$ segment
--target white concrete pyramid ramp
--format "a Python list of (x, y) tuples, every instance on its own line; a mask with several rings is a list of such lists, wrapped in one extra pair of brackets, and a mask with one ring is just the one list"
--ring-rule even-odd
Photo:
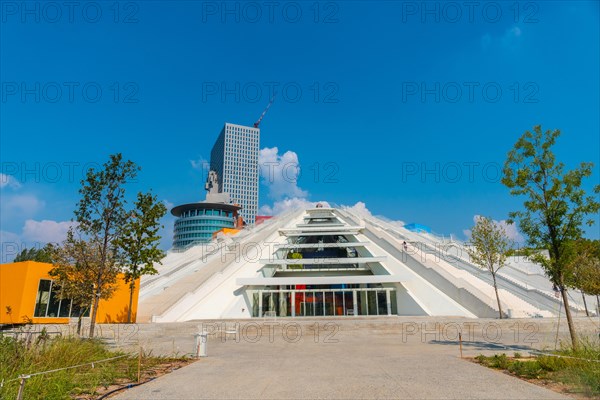
[[(291, 211), (235, 235), (206, 244), (191, 247), (182, 252), (170, 252), (157, 267), (158, 275), (144, 278), (141, 283), (138, 312), (138, 322), (166, 322), (204, 319), (249, 318), (275, 315), (292, 317), (311, 316), (383, 315), (498, 317), (498, 307), (493, 288), (487, 275), (459, 253), (455, 262), (434, 256), (437, 250), (454, 246), (455, 250), (464, 250), (464, 244), (434, 235), (411, 232), (399, 225), (352, 209), (322, 207)], [(514, 264), (501, 270), (499, 292), (503, 311), (513, 317), (551, 317), (558, 303), (548, 288), (548, 282), (537, 265)]]
[[(407, 267), (405, 263), (376, 244), (376, 241), (371, 241), (367, 236), (360, 234), (356, 239), (371, 243), (365, 247), (375, 256), (384, 256), (388, 258), (382, 264), (391, 274), (404, 277), (401, 285), (399, 288), (399, 301), (406, 304), (412, 301), (415, 303), (412, 307), (407, 307), (403, 309), (402, 315), (456, 316), (473, 317), (477, 317), (473, 313), (445, 294), (425, 279)], [(358, 215), (356, 219), (363, 220)]]
[[(556, 297), (552, 289), (552, 285), (541, 266), (530, 261), (523, 257), (509, 257), (507, 265), (499, 271), (497, 275), (503, 308), (505, 313), (509, 310), (512, 317), (549, 317), (556, 316), (561, 306), (562, 300)], [(450, 236), (443, 236), (422, 232), (413, 232), (395, 224), (370, 215), (365, 218), (367, 223), (384, 231), (394, 237), (397, 246), (400, 241), (405, 240), (409, 243), (418, 244), (418, 251), (431, 259), (434, 263), (438, 264), (438, 259), (442, 258), (439, 264), (455, 274), (459, 271), (458, 276), (466, 277), (465, 272), (473, 276), (483, 283), (469, 279), (473, 285), (480, 288), (481, 292), (478, 296), (492, 308), (498, 310), (494, 294), (492, 302), (488, 293), (491, 286), (491, 275), (470, 262), (465, 244)], [(586, 315), (581, 294), (571, 290), (568, 291), (571, 309), (575, 315)], [(586, 296), (589, 311), (591, 315), (597, 315), (594, 306), (596, 299), (591, 296)]]
[[(280, 224), (276, 224), (270, 229), (264, 229), (236, 243), (228, 249), (223, 249), (229, 257), (234, 259), (222, 270), (215, 274), (194, 292), (189, 294), (160, 317), (156, 322), (169, 321), (185, 321), (199, 319), (250, 318), (250, 313), (247, 296), (236, 282), (236, 278), (250, 277), (255, 276), (261, 265), (258, 261), (264, 257), (263, 253), (273, 248), (273, 244), (284, 242), (275, 228)], [(286, 226), (291, 224), (298, 219), (293, 216), (281, 220), (288, 220)]]
[[(223, 277), (223, 273), (230, 265), (238, 265), (239, 257), (239, 249), (245, 247), (239, 244), (244, 243), (248, 247), (254, 243), (262, 243), (265, 236), (272, 235), (283, 222), (292, 217), (288, 214), (276, 219), (269, 220), (258, 226), (236, 236), (233, 240), (194, 246), (181, 253), (169, 253), (162, 261), (162, 265), (157, 265), (158, 275), (147, 277), (142, 282), (140, 290), (137, 322), (167, 322), (183, 320), (181, 314), (192, 312), (193, 317), (188, 319), (195, 319), (203, 317), (195, 314), (189, 309), (195, 304), (199, 304), (198, 297), (205, 294), (202, 290), (206, 284), (213, 284)], [(222, 305), (210, 312), (212, 318), (218, 312)], [(301, 214), (300, 210), (293, 214)]]

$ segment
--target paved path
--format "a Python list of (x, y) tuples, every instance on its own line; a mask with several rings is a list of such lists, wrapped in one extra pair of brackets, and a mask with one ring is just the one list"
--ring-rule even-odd
[[(494, 370), (460, 359), (456, 341), (446, 339), (453, 334), (448, 330), (442, 337), (439, 333), (402, 335), (396, 328), (371, 326), (359, 327), (341, 325), (341, 329), (331, 336), (333, 330), (324, 328), (325, 321), (321, 321), (318, 338), (314, 333), (315, 329), (302, 324), (303, 336), (296, 335), (298, 326), (294, 326), (285, 337), (279, 325), (269, 336), (269, 327), (262, 324), (262, 336), (256, 336), (254, 326), (243, 328), (239, 343), (230, 337), (225, 341), (215, 335), (208, 342), (208, 357), (148, 383), (121, 393), (114, 399), (279, 399), (283, 398), (362, 399), (388, 398), (425, 399), (568, 399), (561, 395)], [(473, 336), (471, 343), (465, 343), (465, 352), (472, 355), (493, 350), (489, 342)], [(415, 327), (406, 325), (402, 331), (411, 330)], [(513, 338), (512, 333), (504, 336), (510, 342)]]

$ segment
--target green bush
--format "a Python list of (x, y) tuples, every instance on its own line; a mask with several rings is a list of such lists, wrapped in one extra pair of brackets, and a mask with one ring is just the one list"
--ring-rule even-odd
[(555, 372), (564, 369), (566, 364), (565, 359), (557, 357), (551, 356), (538, 356), (537, 360), (541, 368), (547, 371)]
[(600, 396), (600, 344), (587, 338), (582, 338), (580, 342), (578, 350), (574, 351), (570, 348), (566, 347), (561, 349), (558, 354), (574, 358), (561, 358), (562, 367), (557, 374), (557, 379), (573, 387), (578, 391), (590, 397)]
[(544, 372), (537, 360), (533, 360), (531, 361), (513, 361), (507, 368), (509, 372), (513, 373), (518, 376), (526, 378), (539, 378), (544, 375)]
[(474, 358), (478, 361), (478, 362), (487, 366), (487, 357), (482, 354), (479, 355)]
[[(0, 399), (15, 399), (19, 384), (19, 380), (13, 380), (23, 374), (28, 374), (78, 365), (120, 356), (124, 357), (110, 361), (63, 370), (44, 375), (33, 376), (26, 381), (24, 398), (49, 400), (70, 398), (74, 395), (85, 394), (94, 394), (97, 388), (109, 386), (119, 380), (137, 380), (138, 355), (130, 356), (109, 351), (103, 343), (97, 340), (73, 338), (50, 338), (39, 335), (43, 339), (26, 341), (0, 335), (0, 381), (4, 381), (4, 385), (0, 390)], [(149, 369), (166, 359), (144, 357), (142, 362), (145, 369)]]
[(490, 363), (489, 366), (500, 369), (507, 369), (509, 364), (509, 361), (507, 355), (503, 353), (499, 355), (495, 355), (490, 359)]
[[(522, 361), (508, 358), (505, 353), (488, 357), (479, 355), (474, 359), (481, 364), (488, 367), (506, 370), (520, 377), (531, 379), (548, 379), (555, 382), (560, 382), (568, 386), (570, 392), (579, 393), (592, 398), (600, 397), (600, 352), (600, 345), (596, 342), (583, 339), (577, 351), (564, 347), (553, 355), (541, 355), (529, 361)], [(515, 358), (520, 358), (520, 353), (514, 353)]]

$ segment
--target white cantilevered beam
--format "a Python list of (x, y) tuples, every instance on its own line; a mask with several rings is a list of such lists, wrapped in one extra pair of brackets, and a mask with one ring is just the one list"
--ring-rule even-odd
[(353, 275), (351, 276), (323, 276), (319, 277), (311, 276), (282, 277), (270, 278), (261, 277), (243, 278), (236, 278), (236, 284), (243, 286), (261, 286), (294, 285), (320, 285), (343, 284), (364, 284), (387, 283), (398, 283), (410, 281), (410, 277), (397, 275)]
[(347, 226), (348, 225), (342, 223), (336, 222), (325, 222), (321, 223), (317, 223), (301, 224), (297, 224), (296, 227), (304, 229), (306, 228), (321, 227), (327, 227), (334, 228)]
[(342, 243), (339, 242), (335, 243), (313, 243), (293, 244), (287, 243), (279, 244), (275, 244), (274, 247), (280, 249), (292, 249), (315, 248), (339, 248), (358, 247), (362, 247), (366, 246), (370, 244), (369, 242), (346, 242)]
[(308, 264), (313, 265), (317, 264), (322, 265), (351, 264), (378, 262), (385, 261), (388, 256), (378, 256), (374, 257), (359, 257), (337, 258), (315, 258), (293, 259), (267, 259), (259, 260), (260, 263), (267, 265), (304, 265)]
[(340, 235), (338, 236), (347, 235), (356, 235), (361, 233), (363, 229), (362, 227), (339, 227), (335, 228), (330, 228), (322, 229), (318, 230), (305, 228), (306, 229), (291, 229), (279, 230), (279, 234), (283, 236), (289, 237), (308, 236), (327, 236)]
[(364, 230), (366, 226), (359, 226), (361, 225), (355, 226), (348, 225), (338, 226), (331, 226), (312, 225), (311, 227), (299, 228), (283, 228), (279, 229), (279, 233), (287, 233), (308, 232), (306, 233), (314, 232), (319, 233), (325, 231), (339, 230), (342, 231), (355, 232)]

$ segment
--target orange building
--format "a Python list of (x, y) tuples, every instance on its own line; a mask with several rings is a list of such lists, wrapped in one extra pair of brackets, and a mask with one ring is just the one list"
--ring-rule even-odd
[(255, 225), (258, 225), (264, 222), (269, 219), (273, 218), (273, 216), (261, 216), (257, 215), (255, 218)]
[(223, 233), (224, 235), (231, 236), (235, 235), (240, 232), (240, 229), (230, 228), (222, 228), (212, 234), (212, 239), (215, 239), (219, 233)]
[[(70, 318), (78, 318), (81, 311), (70, 299), (61, 299), (53, 289), (54, 283), (48, 272), (53, 268), (51, 264), (32, 261), (0, 264), (0, 324), (15, 324), (28, 322), (50, 324), (69, 323)], [(129, 285), (125, 283), (122, 274), (118, 278), (117, 288), (110, 300), (100, 300), (96, 319), (97, 323), (126, 323), (129, 304)], [(136, 321), (137, 304), (139, 289), (139, 278), (134, 289), (132, 309), (132, 322)], [(84, 316), (89, 316), (89, 310)]]

